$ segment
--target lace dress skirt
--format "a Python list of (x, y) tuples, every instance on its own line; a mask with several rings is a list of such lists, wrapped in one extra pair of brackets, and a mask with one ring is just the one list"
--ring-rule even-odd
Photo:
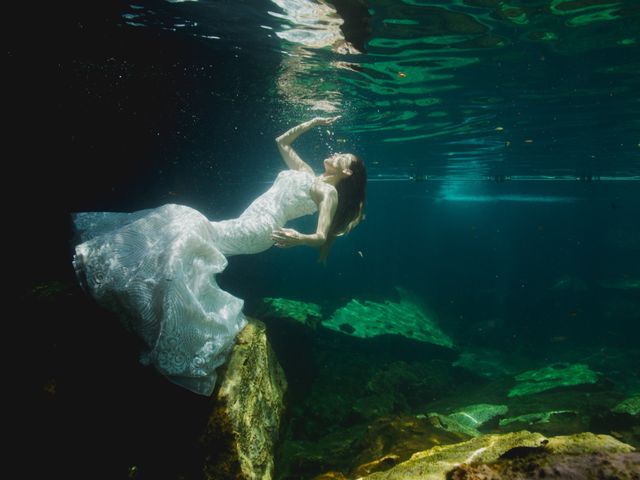
[(172, 204), (153, 209), (130, 213), (91, 212), (75, 214), (73, 220), (81, 242), (77, 247), (73, 263), (81, 285), (100, 305), (116, 313), (128, 328), (142, 339), (147, 348), (141, 357), (142, 363), (151, 365), (173, 382), (198, 394), (211, 395), (216, 383), (216, 368), (224, 363), (238, 332), (247, 324), (242, 312), (243, 301), (222, 290), (216, 283), (215, 275), (225, 269), (228, 260), (216, 245), (219, 234), (214, 223), (192, 208)]

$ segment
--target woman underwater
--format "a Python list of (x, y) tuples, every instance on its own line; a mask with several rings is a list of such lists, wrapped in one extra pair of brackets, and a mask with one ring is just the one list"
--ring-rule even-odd
[[(318, 176), (291, 146), (295, 139), (313, 127), (331, 124), (340, 117), (324, 118), (318, 117), (292, 128), (277, 138), (276, 143), (288, 169), (280, 172), (271, 188), (260, 196), (236, 219), (212, 222), (194, 208), (173, 204), (131, 213), (89, 212), (74, 214), (73, 220), (81, 242), (75, 249), (73, 264), (82, 287), (102, 306), (114, 312), (149, 348), (141, 356), (142, 364), (151, 364), (171, 381), (198, 394), (211, 395), (217, 382), (216, 369), (224, 363), (238, 333), (246, 324), (242, 300), (231, 295), (217, 285), (214, 275), (223, 271), (230, 255), (259, 253), (271, 247), (313, 246), (320, 248), (320, 258), (324, 261), (335, 238), (350, 231), (363, 217), (367, 175), (363, 162), (352, 154), (334, 154), (324, 160), (324, 171)], [(283, 226), (290, 220), (318, 212), (317, 230), (309, 235)]]

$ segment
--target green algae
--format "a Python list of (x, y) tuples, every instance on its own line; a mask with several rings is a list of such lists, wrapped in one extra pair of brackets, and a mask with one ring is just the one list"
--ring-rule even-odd
[(390, 334), (400, 335), (409, 338), (450, 348), (454, 345), (453, 341), (438, 327), (434, 319), (429, 315), (415, 302), (407, 298), (403, 298), (398, 302), (387, 301), (380, 303), (366, 300), (362, 301), (355, 299), (351, 300), (347, 305), (335, 311), (331, 318), (323, 322), (323, 326), (335, 331), (362, 338), (369, 338), (381, 335)]
[(557, 411), (536, 412), (513, 417), (504, 418), (499, 421), (499, 426), (503, 427), (513, 423), (518, 423), (518, 422), (530, 425), (541, 423), (549, 423), (551, 417), (557, 414), (561, 414), (570, 413), (575, 414), (576, 412), (572, 410), (555, 410)]
[(507, 405), (489, 404), (481, 403), (468, 406), (449, 415), (448, 416), (455, 419), (460, 423), (468, 426), (469, 427), (476, 428), (484, 424), (495, 417), (503, 415), (508, 411)]
[(640, 416), (640, 395), (635, 395), (628, 398), (619, 403), (614, 407), (612, 408), (612, 412), (617, 413), (624, 413), (628, 414), (632, 416)]
[(443, 415), (436, 413), (430, 413), (426, 416), (440, 428), (450, 432), (458, 433), (472, 437), (476, 437), (482, 435), (478, 428), (493, 418), (506, 414), (508, 410), (507, 405), (485, 404), (474, 404), (460, 409), (449, 415)]
[(508, 396), (511, 397), (529, 395), (559, 387), (571, 386), (583, 384), (589, 384), (594, 383), (598, 380), (599, 374), (593, 371), (585, 364), (575, 363), (577, 364), (555, 364), (536, 370), (532, 370), (521, 373), (515, 377), (518, 382), (516, 386), (509, 391)]
[(367, 480), (376, 480), (380, 479), (391, 480), (442, 480), (451, 469), (463, 463), (480, 462), (489, 462), (497, 460), (503, 454), (517, 447), (536, 448), (540, 447), (548, 440), (543, 435), (525, 431), (507, 434), (495, 435), (485, 435), (460, 443), (442, 446), (437, 446), (425, 451), (415, 453), (410, 459), (397, 465), (391, 469), (383, 472), (377, 472), (366, 477)]
[(266, 309), (265, 314), (280, 318), (290, 318), (298, 321), (305, 324), (311, 317), (317, 319), (322, 318), (321, 307), (315, 303), (305, 302), (295, 300), (280, 298), (266, 297), (262, 299)]

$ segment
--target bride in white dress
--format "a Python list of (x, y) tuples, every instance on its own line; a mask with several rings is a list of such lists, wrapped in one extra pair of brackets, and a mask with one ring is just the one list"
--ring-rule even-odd
[[(196, 210), (186, 206), (173, 204), (131, 213), (89, 212), (74, 214), (73, 221), (81, 242), (75, 249), (73, 262), (80, 284), (100, 305), (114, 312), (146, 345), (147, 349), (141, 356), (141, 363), (151, 365), (173, 382), (198, 394), (211, 395), (216, 383), (216, 368), (224, 363), (238, 333), (247, 322), (242, 312), (243, 301), (222, 290), (216, 283), (215, 274), (223, 271), (230, 255), (259, 253), (273, 246), (288, 247), (302, 245), (320, 247), (320, 257), (324, 260), (335, 237), (348, 232), (362, 220), (366, 186), (366, 171), (361, 160), (350, 154), (335, 154), (324, 160), (324, 172), (317, 176), (290, 145), (298, 136), (316, 126), (332, 124), (339, 117), (323, 118), (318, 117), (292, 128), (276, 139), (277, 146), (289, 169), (281, 172), (270, 189), (260, 196), (236, 219), (212, 222)], [(289, 220), (318, 212), (318, 222), (315, 233), (304, 234), (284, 226)]]

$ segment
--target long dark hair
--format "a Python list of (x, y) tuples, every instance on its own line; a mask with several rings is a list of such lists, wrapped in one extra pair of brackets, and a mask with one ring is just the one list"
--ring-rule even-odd
[(320, 261), (325, 262), (332, 244), (336, 237), (346, 234), (354, 228), (364, 217), (364, 207), (366, 192), (367, 173), (364, 164), (360, 158), (356, 157), (352, 161), (349, 167), (352, 173), (348, 176), (342, 179), (335, 187), (338, 194), (338, 203), (325, 241), (320, 250)]

